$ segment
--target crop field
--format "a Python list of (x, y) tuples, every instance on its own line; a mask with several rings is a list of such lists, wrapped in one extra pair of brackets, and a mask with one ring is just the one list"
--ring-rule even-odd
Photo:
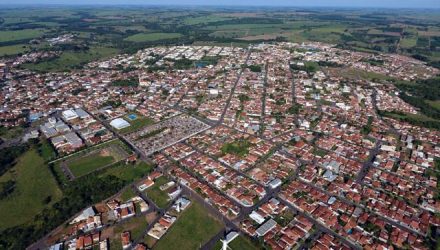
[[(352, 11), (346, 10), (335, 10), (331, 12), (324, 10), (304, 11), (300, 13), (291, 9), (283, 9), (262, 12), (261, 10), (237, 11), (220, 10), (209, 8), (203, 11), (196, 9), (188, 9), (184, 11), (170, 9), (165, 11), (153, 8), (92, 8), (77, 10), (71, 8), (53, 7), (42, 12), (37, 9), (22, 10), (18, 9), (0, 10), (0, 44), (0, 57), (28, 52), (31, 48), (37, 51), (49, 47), (40, 45), (48, 42), (42, 36), (55, 37), (65, 30), (78, 35), (68, 46), (58, 45), (48, 48), (63, 51), (60, 58), (44, 60), (36, 64), (24, 64), (24, 68), (41, 72), (66, 71), (78, 68), (90, 61), (105, 58), (120, 52), (133, 53), (147, 45), (192, 44), (243, 44), (243, 46), (256, 41), (288, 41), (295, 42), (316, 41), (330, 43), (365, 52), (395, 52), (411, 56), (416, 55), (426, 61), (435, 64), (440, 64), (440, 58), (435, 39), (440, 36), (438, 12), (414, 12), (402, 10), (397, 13), (384, 12), (379, 15), (373, 11), (363, 10)], [(73, 45), (87, 45), (91, 50), (73, 50)], [(37, 45), (28, 45), (28, 41), (35, 38), (39, 40)], [(421, 25), (427, 21), (431, 22), (429, 26)], [(23, 43), (27, 45), (28, 49), (22, 48)]]
[(15, 54), (25, 53), (29, 51), (29, 47), (27, 45), (23, 44), (16, 44), (18, 45), (14, 45), (2, 46), (0, 48), (0, 57), (2, 56), (17, 55)]
[(136, 42), (148, 42), (162, 40), (171, 39), (180, 38), (182, 35), (178, 33), (140, 33), (127, 37), (128, 38), (124, 39), (125, 41)]
[(44, 29), (24, 29), (22, 30), (13, 30), (1, 31), (0, 29), (0, 43), (5, 42), (16, 41), (30, 39), (36, 38), (46, 33), (48, 31)]

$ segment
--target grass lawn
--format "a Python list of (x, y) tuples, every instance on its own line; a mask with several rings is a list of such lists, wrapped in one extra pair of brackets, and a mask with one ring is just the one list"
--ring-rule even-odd
[[(249, 239), (246, 236), (240, 235), (231, 242), (227, 245), (233, 250), (254, 250), (261, 249), (261, 248), (257, 246)], [(215, 250), (220, 249), (222, 248), (222, 244), (220, 241), (216, 243), (213, 249)]]
[(36, 38), (44, 34), (47, 30), (41, 29), (25, 29), (21, 30), (16, 30), (0, 31), (0, 42), (5, 42), (23, 40)]
[(153, 166), (141, 161), (135, 165), (127, 165), (123, 163), (119, 164), (117, 164), (114, 166), (109, 167), (102, 175), (103, 176), (108, 175), (112, 175), (117, 177), (128, 182), (132, 182), (140, 179), (144, 176), (151, 172), (153, 170)]
[(221, 230), (223, 226), (220, 222), (209, 215), (202, 205), (196, 202), (193, 202), (183, 213), (169, 230), (165, 236), (155, 245), (153, 249), (160, 250), (176, 249), (185, 250), (190, 250), (197, 249)]
[(136, 196), (136, 194), (131, 187), (129, 187), (121, 194), (121, 198), (123, 202), (125, 202), (132, 198)]
[(81, 157), (77, 159), (75, 159), (68, 163), (69, 168), (76, 177), (78, 177), (89, 173), (95, 170), (115, 162), (115, 158), (114, 157), (110, 155), (108, 156), (104, 156), (100, 155), (100, 152), (95, 152), (97, 153), (92, 153), (89, 155)]
[(154, 120), (143, 116), (137, 115), (137, 117), (135, 120), (131, 120), (127, 118), (129, 117), (125, 117), (123, 118), (129, 122), (131, 126), (121, 129), (120, 132), (124, 134), (126, 133), (130, 133), (140, 129), (143, 127), (156, 123), (155, 122)]
[(147, 196), (152, 199), (155, 204), (161, 208), (165, 207), (170, 203), (168, 195), (166, 191), (161, 191), (159, 187), (164, 184), (169, 182), (170, 181), (166, 178), (162, 176), (155, 180), (155, 184), (151, 187), (146, 190)]
[(162, 40), (169, 39), (180, 38), (182, 35), (179, 33), (139, 33), (128, 37), (124, 39), (125, 41), (134, 42), (148, 42)]
[[(57, 185), (47, 165), (44, 164), (43, 158), (39, 156), (36, 149), (31, 149), (20, 157), (17, 164), (11, 170), (0, 177), (0, 182), (4, 182), (10, 180), (16, 180), (16, 187), (11, 195), (0, 202), (0, 213), (6, 215), (0, 221), (0, 229), (3, 229), (32, 221), (32, 219), (46, 207), (51, 205), (60, 199), (63, 194)], [(51, 201), (46, 205), (46, 199)]]
[(71, 51), (63, 52), (60, 57), (52, 60), (46, 60), (36, 64), (32, 63), (23, 64), (22, 66), (27, 69), (35, 71), (45, 72), (58, 71), (69, 71), (75, 68), (80, 67), (88, 62), (104, 58), (117, 54), (118, 50), (114, 48), (104, 47), (91, 47), (88, 51), (75, 52)]

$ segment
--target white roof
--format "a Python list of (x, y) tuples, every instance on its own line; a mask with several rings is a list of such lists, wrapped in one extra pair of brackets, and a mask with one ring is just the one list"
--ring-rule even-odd
[(67, 120), (73, 119), (78, 117), (77, 113), (74, 111), (70, 109), (68, 110), (66, 110), (62, 112), (63, 117)]
[(121, 118), (117, 118), (117, 119), (112, 120), (110, 123), (111, 126), (119, 130), (130, 126), (130, 124), (125, 120)]

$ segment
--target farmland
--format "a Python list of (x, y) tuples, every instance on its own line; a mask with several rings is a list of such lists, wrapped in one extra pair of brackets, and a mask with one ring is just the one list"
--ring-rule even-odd
[[(386, 11), (378, 14), (371, 10), (350, 11), (341, 9), (330, 12), (324, 9), (317, 10), (312, 9), (299, 12), (294, 9), (286, 8), (263, 12), (256, 10), (245, 12), (232, 9), (228, 10), (212, 8), (207, 8), (201, 11), (196, 8), (183, 11), (176, 9), (167, 9), (164, 13), (161, 9), (137, 7), (129, 7), (122, 9), (112, 7), (96, 9), (92, 8), (79, 11), (71, 8), (57, 7), (46, 11), (13, 9), (0, 11), (0, 56), (8, 56), (32, 50), (50, 49), (64, 51), (59, 58), (40, 62), (34, 65), (23, 65), (28, 69), (42, 71), (64, 71), (79, 67), (92, 60), (100, 59), (119, 52), (134, 52), (145, 46), (174, 44), (223, 43), (245, 44), (261, 41), (289, 41), (293, 42), (316, 41), (333, 43), (345, 48), (371, 52), (395, 52), (420, 58), (435, 65), (440, 59), (437, 42), (440, 36), (439, 21), (434, 13), (422, 11), (414, 12), (403, 10), (390, 13)], [(46, 38), (55, 37), (66, 30), (77, 36), (68, 44), (58, 44), (50, 47), (46, 46)], [(78, 45), (90, 47), (79, 51), (71, 49)], [(36, 44), (27, 44), (32, 39), (36, 39)], [(423, 22), (430, 22), (431, 25), (424, 27)]]
[(147, 42), (163, 40), (169, 39), (180, 38), (181, 36), (181, 34), (177, 33), (138, 33), (140, 34), (133, 35), (128, 37), (124, 39), (125, 41), (136, 42)]

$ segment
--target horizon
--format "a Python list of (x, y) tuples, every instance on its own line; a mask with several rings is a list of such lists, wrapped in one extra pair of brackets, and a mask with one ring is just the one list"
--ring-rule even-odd
[(426, 0), (416, 1), (412, 0), (400, 1), (396, 0), (382, 1), (378, 0), (364, 1), (357, 1), (339, 0), (330, 2), (323, 0), (299, 1), (294, 2), (282, 0), (275, 0), (270, 3), (260, 0), (248, 0), (237, 2), (230, 0), (225, 0), (221, 2), (208, 2), (197, 0), (186, 0), (182, 1), (170, 0), (165, 0), (159, 1), (155, 0), (146, 2), (138, 0), (127, 0), (129, 1), (113, 0), (108, 1), (100, 0), (89, 1), (83, 0), (79, 0), (73, 3), (65, 0), (39, 0), (35, 1), (27, 0), (17, 0), (13, 3), (7, 2), (0, 3), (1, 6), (21, 7), (24, 5), (35, 7), (42, 6), (66, 6), (70, 7), (85, 6), (148, 6), (187, 7), (265, 7), (282, 8), (280, 7), (301, 8), (332, 8), (339, 9), (343, 8), (362, 9), (411, 9), (434, 10), (440, 9), (440, 1), (435, 0)]

